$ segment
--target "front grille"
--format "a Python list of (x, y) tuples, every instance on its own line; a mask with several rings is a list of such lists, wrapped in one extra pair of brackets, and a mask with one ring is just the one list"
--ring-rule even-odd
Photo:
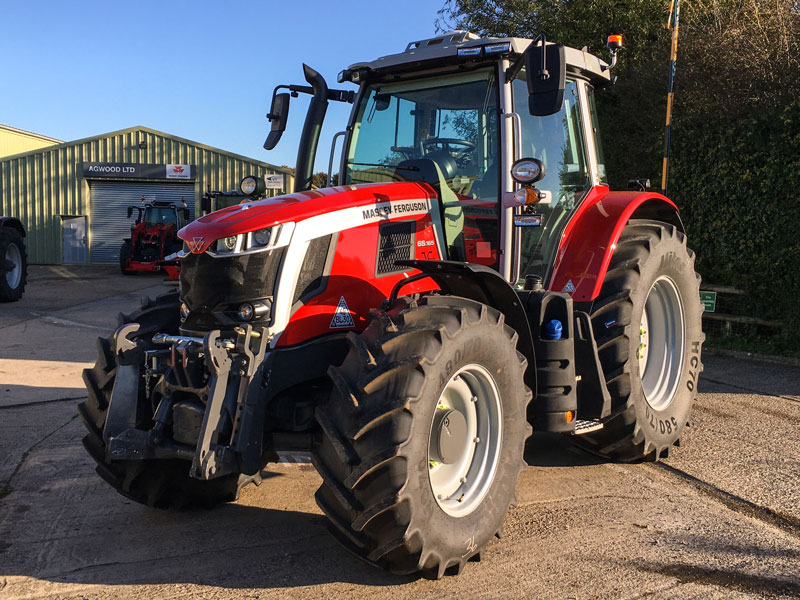
[[(181, 297), (191, 312), (182, 327), (187, 330), (200, 331), (235, 324), (229, 317), (230, 312), (234, 315), (239, 305), (245, 302), (266, 301), (265, 304), (270, 305), (285, 248), (231, 257), (215, 258), (206, 253), (200, 254), (191, 254), (182, 259), (180, 277)], [(263, 318), (269, 320), (269, 314)]]
[(395, 261), (402, 260), (411, 260), (413, 252), (414, 236), (416, 229), (416, 221), (403, 221), (405, 222), (387, 223), (380, 226), (380, 234), (377, 258), (376, 276), (398, 273), (407, 270), (407, 268), (395, 266)]

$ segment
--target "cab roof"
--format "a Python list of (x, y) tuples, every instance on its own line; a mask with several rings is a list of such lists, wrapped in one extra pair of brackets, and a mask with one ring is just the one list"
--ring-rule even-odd
[[(369, 62), (356, 63), (348, 67), (348, 71), (365, 71), (365, 76), (407, 72), (447, 65), (492, 63), (502, 56), (515, 58), (523, 53), (532, 40), (524, 38), (508, 37), (482, 37), (470, 32), (459, 30), (442, 34), (436, 37), (409, 43), (403, 52), (385, 56)], [(587, 77), (601, 85), (611, 83), (611, 77), (607, 63), (586, 51), (565, 46), (565, 57), (568, 71)], [(468, 54), (471, 48), (474, 54)]]

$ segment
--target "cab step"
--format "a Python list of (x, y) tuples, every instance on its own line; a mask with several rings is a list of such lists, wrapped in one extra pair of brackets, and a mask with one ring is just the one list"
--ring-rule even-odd
[(575, 428), (573, 432), (570, 433), (573, 435), (580, 435), (595, 431), (603, 428), (603, 423), (599, 421), (595, 420), (576, 420), (575, 424)]

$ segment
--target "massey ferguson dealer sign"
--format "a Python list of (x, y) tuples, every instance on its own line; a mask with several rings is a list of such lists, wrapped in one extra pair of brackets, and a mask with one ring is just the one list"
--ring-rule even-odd
[(102, 163), (83, 163), (83, 175), (87, 178), (106, 178), (167, 179), (175, 179), (190, 180), (196, 177), (196, 169), (194, 165), (167, 164)]

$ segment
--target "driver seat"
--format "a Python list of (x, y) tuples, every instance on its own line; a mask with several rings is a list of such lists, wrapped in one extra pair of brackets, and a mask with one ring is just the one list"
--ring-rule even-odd
[(446, 157), (438, 157), (438, 151), (426, 155), (426, 158), (405, 160), (397, 164), (396, 171), (399, 179), (407, 181), (417, 181), (427, 183), (433, 187), (438, 197), (438, 206), (434, 205), (433, 219), (438, 239), (443, 241), (447, 248), (447, 253), (450, 260), (466, 261), (466, 251), (463, 237), (464, 213), (459, 198), (447, 183), (445, 169), (453, 175), (457, 167), (454, 160), (447, 152), (443, 151)]

